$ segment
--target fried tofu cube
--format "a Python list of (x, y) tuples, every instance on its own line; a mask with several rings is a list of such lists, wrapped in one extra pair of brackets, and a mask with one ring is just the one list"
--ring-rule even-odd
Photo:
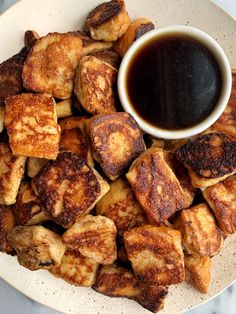
[(59, 147), (60, 152), (70, 151), (71, 152), (78, 155), (83, 158), (85, 159), (89, 166), (93, 167), (94, 165), (92, 155), (90, 148), (89, 141), (85, 132), (84, 126), (85, 126), (86, 117), (72, 117), (65, 119), (61, 120), (59, 124), (61, 128), (60, 148)]
[(48, 163), (33, 180), (33, 185), (34, 189), (41, 199), (43, 205), (52, 216), (56, 223), (66, 227), (70, 226), (74, 223), (77, 216), (86, 214), (90, 211), (105, 193), (107, 193), (109, 189), (108, 183), (101, 177), (97, 171), (89, 167), (83, 158), (70, 152), (65, 152), (60, 154), (56, 160)]
[(33, 47), (33, 46), (40, 37), (38, 33), (36, 31), (32, 30), (27, 30), (26, 32), (25, 30), (24, 39), (24, 43), (25, 47), (29, 49)]
[(71, 99), (67, 99), (69, 100), (64, 100), (57, 103), (56, 104), (56, 110), (57, 118), (65, 118), (73, 115), (73, 108), (72, 110), (73, 104)]
[(223, 239), (222, 234), (220, 230), (216, 224), (215, 220), (209, 208), (206, 203), (202, 203), (185, 210), (182, 210), (179, 216), (174, 223), (174, 226), (181, 232), (182, 238), (182, 242), (187, 253), (191, 255), (198, 254), (202, 256), (207, 256), (211, 257), (219, 253), (223, 245)]
[(4, 121), (3, 117), (4, 115), (4, 111), (3, 107), (0, 107), (0, 133), (3, 131), (4, 127)]
[(126, 9), (125, 4), (123, 0), (112, 0), (112, 1), (102, 3), (102, 4), (98, 5), (95, 9), (90, 12), (86, 20), (86, 25), (89, 29), (91, 37), (98, 40), (111, 41), (115, 41), (123, 35), (127, 30), (129, 26), (130, 22), (130, 18)]
[(40, 171), (49, 161), (48, 159), (32, 157), (28, 157), (30, 158), (27, 158), (26, 169), (27, 167), (27, 175), (31, 178), (32, 178), (37, 175)]
[(0, 106), (4, 106), (4, 102), (7, 97), (21, 93), (23, 90), (22, 72), (23, 66), (28, 54), (28, 49), (24, 48), (20, 51), (20, 52), (7, 60), (0, 64)]
[(112, 50), (110, 50), (106, 49), (106, 50), (94, 52), (93, 52), (89, 54), (109, 64), (113, 67), (117, 69), (119, 68), (121, 61), (121, 59), (118, 53)]
[(18, 260), (21, 265), (31, 270), (44, 269), (48, 269), (59, 266), (65, 251), (65, 245), (62, 241), (61, 237), (55, 233), (41, 226), (17, 226), (10, 232), (8, 236), (8, 240), (17, 253)]
[(184, 281), (185, 277), (184, 264), (184, 257), (181, 245), (181, 235), (179, 231), (165, 227), (160, 227), (148, 225), (144, 225), (127, 231), (124, 234), (125, 247), (127, 251), (128, 257), (132, 265), (135, 275), (140, 281), (156, 285), (166, 285), (175, 284)]
[(213, 211), (220, 227), (226, 236), (232, 234), (236, 232), (236, 175), (234, 175), (204, 190), (203, 194), (207, 202)]
[(101, 216), (97, 216), (87, 215), (77, 219), (75, 224), (70, 227), (63, 235), (63, 240), (69, 248), (79, 251), (83, 256), (88, 257), (93, 259), (97, 262), (104, 265), (111, 264), (117, 259), (116, 236), (117, 231), (114, 223), (111, 219)]
[(113, 180), (114, 180), (126, 172), (132, 161), (140, 155), (145, 149), (142, 133), (138, 125), (134, 119), (130, 114), (124, 112), (115, 113), (106, 115), (98, 115), (86, 121), (86, 128), (92, 148), (93, 157), (100, 165), (106, 176)]
[(56, 117), (55, 104), (53, 98), (49, 95), (32, 94), (23, 94), (7, 98), (6, 103), (6, 108), (4, 116), (5, 124), (9, 138), (10, 145), (14, 155), (52, 159), (56, 159), (58, 151), (60, 136), (60, 129), (57, 123)]
[(82, 41), (82, 56), (85, 55), (95, 52), (97, 52), (102, 51), (106, 49), (110, 49), (113, 45), (113, 43), (112, 42), (96, 40), (86, 35), (86, 33), (79, 31), (76, 32), (81, 39)]
[(64, 34), (56, 33), (50, 33), (45, 36), (38, 39), (31, 49), (23, 68), (23, 81), (24, 87), (28, 90), (40, 93), (47, 93), (52, 95), (53, 97), (61, 99), (68, 99), (72, 96), (75, 70), (79, 63), (82, 51), (82, 39), (74, 32)]
[(186, 195), (177, 178), (165, 159), (166, 157), (164, 151), (158, 148), (152, 148), (147, 150), (134, 161), (129, 170), (126, 176), (133, 189), (138, 200), (148, 215), (158, 224), (164, 221), (170, 217), (177, 211), (186, 207), (189, 203), (189, 199)]
[(15, 203), (17, 195), (21, 180), (23, 178), (26, 159), (25, 157), (21, 157), (13, 156), (10, 148), (7, 143), (0, 143), (0, 204), (10, 205)]
[(10, 254), (13, 252), (13, 249), (9, 242), (8, 243), (7, 237), (9, 233), (15, 226), (15, 220), (11, 206), (1, 205), (0, 206), (0, 252), (4, 252)]
[(111, 265), (102, 267), (96, 283), (93, 288), (98, 292), (111, 297), (125, 297), (133, 300), (137, 302), (145, 308), (154, 313), (155, 313), (163, 309), (164, 303), (165, 298), (168, 292), (167, 287), (150, 285), (145, 285), (145, 283), (140, 284), (135, 277), (131, 271), (122, 267), (118, 267), (115, 265)]
[(185, 201), (184, 208), (189, 208), (192, 203), (195, 196), (197, 190), (196, 188), (192, 186), (188, 171), (181, 163), (172, 152), (166, 151), (164, 153), (164, 158), (166, 162), (174, 173), (179, 182), (181, 187), (183, 190), (185, 197)]
[(111, 113), (116, 111), (115, 98), (113, 90), (116, 82), (117, 74), (117, 70), (107, 63), (93, 56), (83, 56), (76, 71), (74, 92), (84, 109), (88, 112), (94, 115), (101, 114)]
[(139, 18), (132, 22), (129, 26), (127, 30), (124, 35), (117, 40), (114, 45), (114, 50), (118, 52), (121, 57), (123, 58), (126, 52), (131, 45), (139, 38), (146, 33), (154, 29), (154, 25), (151, 21), (146, 18)]
[(213, 185), (233, 174), (236, 173), (236, 138), (223, 133), (209, 133), (190, 141), (176, 150), (176, 156), (188, 169), (192, 184), (194, 187), (203, 188)]
[(122, 236), (125, 230), (130, 229), (137, 226), (145, 224), (147, 220), (145, 213), (141, 206), (136, 199), (133, 191), (125, 179), (120, 178), (110, 184), (110, 189), (106, 195), (96, 204), (96, 213), (107, 217), (113, 220), (116, 226), (119, 235)]
[(199, 291), (203, 293), (207, 293), (208, 292), (211, 280), (211, 271), (212, 263), (211, 258), (207, 256), (194, 255), (192, 256), (185, 256), (185, 266), (190, 273), (190, 281)]
[(78, 251), (67, 249), (62, 258), (60, 265), (57, 267), (50, 269), (50, 272), (57, 277), (61, 278), (73, 285), (78, 286), (82, 286), (87, 287), (92, 286), (95, 282), (98, 268), (99, 264), (94, 260), (90, 258), (82, 256)]
[(212, 132), (223, 132), (229, 135), (236, 137), (236, 86), (236, 69), (232, 69), (232, 85), (230, 98), (226, 107), (223, 113), (215, 123), (208, 129)]
[(49, 214), (41, 204), (39, 197), (36, 195), (32, 187), (31, 186), (30, 182), (24, 182), (22, 181), (20, 186), (18, 195), (17, 196), (16, 202), (13, 206), (13, 209), (17, 225), (34, 225), (39, 224), (46, 220), (50, 220), (51, 218)]

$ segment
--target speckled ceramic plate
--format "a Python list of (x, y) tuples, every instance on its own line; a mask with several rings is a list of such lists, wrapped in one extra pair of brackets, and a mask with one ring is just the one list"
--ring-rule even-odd
[[(137, 313), (141, 314), (150, 313), (134, 302), (126, 299), (105, 297), (88, 288), (80, 288), (72, 286), (59, 279), (55, 278), (46, 271), (38, 271), (32, 272), (20, 266), (14, 258), (0, 253), (0, 276), (17, 289), (31, 298), (63, 313), (116, 314), (126, 313), (131, 314)], [(42, 35), (52, 31), (57, 31), (61, 32), (81, 29), (88, 12), (102, 0), (22, 0), (3, 14), (0, 18), (0, 62), (17, 52), (22, 46), (23, 33), (27, 29), (33, 29)], [(227, 54), (232, 67), (236, 67), (236, 22), (222, 10), (207, 0), (126, 0), (129, 13), (134, 18), (144, 16), (150, 18), (159, 27), (174, 24), (190, 25), (204, 30), (219, 42)], [(163, 313), (179, 313), (194, 307), (215, 296), (236, 280), (236, 268), (235, 264), (236, 246), (236, 237), (230, 237), (225, 242), (224, 248), (220, 254), (213, 258), (213, 267), (212, 282), (209, 293), (205, 295), (201, 294), (186, 284), (175, 285), (170, 288)]]

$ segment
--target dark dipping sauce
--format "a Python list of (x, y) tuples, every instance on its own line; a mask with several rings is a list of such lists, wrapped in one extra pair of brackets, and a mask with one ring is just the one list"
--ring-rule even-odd
[(126, 89), (128, 93), (129, 100), (137, 114), (144, 120), (150, 124), (163, 129), (169, 129), (174, 130), (187, 128), (195, 125), (206, 118), (212, 111), (219, 97), (221, 89), (221, 80), (220, 69), (211, 53), (202, 44), (187, 37), (172, 34), (165, 37), (151, 39), (150, 41), (141, 46), (131, 60), (127, 69), (126, 82)]

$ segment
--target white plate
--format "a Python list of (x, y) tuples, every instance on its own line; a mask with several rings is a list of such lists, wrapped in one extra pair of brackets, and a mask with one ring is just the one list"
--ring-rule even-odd
[[(91, 289), (74, 287), (59, 279), (55, 278), (45, 271), (29, 271), (18, 264), (15, 258), (0, 253), (0, 276), (9, 283), (23, 293), (35, 300), (61, 312), (68, 313), (85, 313), (120, 314), (125, 313), (132, 314), (137, 313), (141, 314), (150, 313), (131, 300), (116, 298), (112, 299), (99, 294)], [(27, 29), (33, 29), (42, 35), (54, 30), (61, 32), (81, 29), (87, 13), (102, 1), (98, 0), (22, 0), (3, 14), (0, 18), (0, 62), (17, 52), (22, 46), (23, 33)], [(228, 15), (208, 0), (126, 0), (128, 10), (133, 18), (145, 16), (150, 18), (158, 27), (174, 24), (184, 24), (200, 28), (208, 33), (219, 42), (226, 52), (232, 66), (236, 68), (236, 22)], [(198, 292), (186, 284), (179, 284), (170, 288), (163, 313), (178, 313), (196, 306), (213, 297), (236, 280), (235, 256), (236, 252), (236, 237), (230, 237), (225, 242), (224, 248), (220, 254), (213, 259), (213, 267), (212, 282), (209, 293), (205, 295)]]

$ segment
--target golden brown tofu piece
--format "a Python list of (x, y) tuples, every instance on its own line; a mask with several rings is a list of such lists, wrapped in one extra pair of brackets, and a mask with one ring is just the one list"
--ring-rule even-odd
[(175, 227), (180, 230), (182, 237), (182, 242), (184, 247), (188, 254), (198, 254), (202, 256), (209, 256), (211, 257), (219, 253), (223, 245), (223, 239), (222, 234), (220, 230), (216, 224), (215, 220), (209, 208), (206, 203), (202, 203), (185, 210), (182, 210), (179, 216), (174, 223)]
[(212, 132), (216, 131), (217, 132), (223, 132), (232, 136), (236, 137), (236, 69), (232, 69), (232, 84), (231, 95), (226, 108), (225, 109), (223, 113), (220, 117), (209, 129)]
[(9, 233), (15, 226), (15, 220), (11, 206), (1, 205), (0, 206), (0, 252), (4, 252), (9, 254), (13, 253), (13, 249), (7, 239), (7, 237)]
[(57, 267), (50, 269), (50, 272), (57, 277), (61, 278), (73, 285), (78, 286), (82, 286), (87, 287), (92, 286), (95, 282), (98, 268), (99, 264), (94, 260), (90, 258), (82, 256), (78, 251), (67, 249), (62, 258), (60, 265)]
[(0, 64), (0, 106), (4, 106), (4, 101), (7, 97), (21, 93), (23, 91), (22, 72), (23, 66), (28, 54), (28, 49), (24, 48), (20, 51), (20, 52), (7, 60)]
[(4, 108), (2, 107), (0, 107), (0, 133), (3, 131), (4, 127), (4, 121), (3, 117), (4, 113)]
[(10, 148), (7, 143), (0, 143), (0, 204), (10, 205), (15, 203), (17, 195), (21, 180), (23, 178), (26, 159), (25, 157), (21, 157), (13, 156)]
[(116, 111), (115, 99), (113, 89), (116, 82), (117, 74), (117, 70), (107, 63), (95, 57), (91, 56), (83, 56), (76, 71), (75, 84), (74, 91), (78, 99), (85, 110), (93, 115), (110, 113)]
[[(196, 187), (203, 188), (214, 184), (235, 173), (236, 173), (236, 138), (222, 133), (210, 133), (201, 136), (176, 149), (176, 156), (189, 170), (189, 174), (191, 179), (192, 185)], [(200, 179), (203, 178), (203, 181)]]
[(27, 164), (26, 162), (27, 168), (27, 175), (32, 178), (37, 175), (40, 171), (49, 161), (48, 159), (32, 157), (28, 157), (30, 158), (27, 158)]
[(204, 190), (203, 194), (207, 202), (213, 211), (220, 227), (226, 236), (232, 234), (236, 232), (236, 175), (234, 175)]
[(77, 32), (76, 32), (80, 37), (82, 41), (82, 55), (86, 55), (95, 52), (103, 51), (105, 49), (110, 49), (113, 45), (113, 43), (111, 42), (106, 41), (96, 40), (88, 36), (87, 35), (86, 33), (79, 31)]
[(148, 215), (157, 223), (163, 222), (171, 216), (177, 211), (187, 206), (189, 202), (189, 198), (185, 194), (185, 192), (181, 186), (179, 181), (165, 159), (165, 152), (158, 148), (152, 148), (147, 150), (134, 161), (129, 170), (126, 176), (133, 189), (138, 200)]
[(180, 139), (176, 140), (166, 140), (157, 138), (150, 136), (149, 135), (147, 142), (148, 140), (148, 144), (147, 146), (151, 148), (158, 147), (156, 148), (161, 148), (164, 150), (169, 151), (173, 153), (175, 153), (176, 149), (185, 144), (188, 142), (189, 142), (189, 138)]
[(71, 98), (76, 67), (77, 67), (81, 57), (82, 47), (82, 41), (80, 37), (74, 33), (68, 33), (64, 34), (56, 33), (49, 33), (49, 34), (37, 40), (33, 47), (31, 49), (23, 68), (23, 79), (24, 87), (28, 90), (40, 93), (50, 93), (53, 97), (61, 99), (67, 99)]
[(67, 99), (69, 100), (64, 100), (57, 103), (56, 104), (56, 110), (57, 118), (65, 118), (73, 115), (73, 104), (71, 99)]
[(196, 188), (192, 186), (188, 171), (181, 163), (176, 157), (175, 154), (172, 153), (168, 151), (167, 151), (165, 152), (164, 153), (164, 158), (166, 162), (174, 173), (180, 184), (184, 192), (185, 197), (185, 201), (184, 208), (189, 208), (192, 203), (197, 190)]
[(93, 156), (95, 160), (97, 160), (106, 176), (113, 180), (117, 179), (121, 175), (125, 173), (131, 162), (141, 154), (145, 149), (142, 133), (138, 125), (134, 119), (130, 114), (124, 112), (115, 113), (106, 115), (98, 115), (86, 121), (86, 129), (91, 143)]
[(17, 253), (19, 263), (23, 266), (31, 270), (44, 269), (48, 269), (59, 266), (65, 251), (65, 245), (62, 241), (61, 237), (55, 233), (41, 226), (17, 226), (10, 232), (8, 236), (8, 240)]
[(117, 258), (116, 238), (117, 231), (114, 223), (111, 219), (101, 216), (97, 216), (87, 215), (77, 218), (77, 219), (74, 225), (71, 226), (63, 235), (63, 240), (68, 247), (79, 251), (82, 255), (93, 259), (97, 262), (104, 265), (108, 264), (112, 264)]
[(65, 119), (61, 120), (59, 124), (61, 128), (60, 148), (59, 147), (60, 152), (70, 151), (71, 152), (78, 155), (83, 158), (85, 159), (89, 166), (93, 167), (94, 165), (92, 155), (90, 148), (89, 141), (85, 132), (84, 128), (86, 119), (88, 119), (85, 117), (72, 117)]
[(16, 202), (13, 206), (13, 209), (17, 224), (18, 225), (32, 225), (39, 224), (46, 220), (50, 220), (51, 218), (48, 212), (42, 206), (39, 198), (35, 193), (32, 187), (31, 186), (30, 182), (26, 182), (22, 181), (19, 190), (17, 197)]
[(14, 155), (52, 159), (56, 159), (58, 152), (60, 136), (60, 129), (57, 123), (55, 105), (54, 99), (50, 95), (44, 94), (35, 94), (25, 93), (7, 98), (6, 103), (6, 108), (4, 116), (5, 124), (9, 138), (10, 145)]
[(106, 49), (106, 50), (94, 52), (89, 54), (109, 64), (113, 67), (117, 69), (119, 68), (121, 61), (121, 59), (118, 53), (112, 50), (110, 50)]
[(117, 40), (114, 45), (114, 50), (119, 53), (119, 55), (123, 58), (126, 52), (131, 45), (139, 38), (146, 33), (154, 29), (154, 25), (151, 21), (146, 18), (139, 18), (132, 22), (129, 26), (127, 30), (124, 35)]
[(140, 284), (135, 277), (131, 271), (122, 267), (118, 267), (115, 265), (111, 265), (107, 266), (103, 266), (98, 277), (96, 284), (94, 285), (94, 289), (99, 292), (110, 297), (125, 297), (133, 300), (137, 302), (145, 308), (154, 313), (155, 313), (163, 309), (164, 303), (165, 298), (168, 293), (167, 287), (150, 285), (145, 285), (145, 283)]
[(208, 256), (192, 255), (194, 256), (185, 256), (185, 266), (190, 273), (190, 283), (192, 283), (196, 289), (203, 293), (207, 293), (208, 292), (211, 280), (211, 272), (212, 262), (210, 257)]
[(42, 203), (53, 218), (55, 222), (66, 227), (73, 224), (77, 216), (88, 213), (95, 205), (104, 194), (108, 192), (109, 186), (107, 182), (99, 175), (97, 171), (89, 167), (83, 158), (70, 152), (65, 152), (60, 154), (56, 160), (52, 162), (49, 162), (33, 180), (33, 186), (42, 201)]
[(143, 282), (155, 285), (166, 285), (175, 284), (184, 281), (185, 277), (184, 264), (184, 257), (181, 245), (181, 235), (179, 231), (170, 228), (145, 225), (129, 230), (124, 233), (125, 246), (127, 251), (128, 257), (131, 262), (134, 272), (138, 279)]
[(91, 37), (97, 40), (111, 41), (115, 41), (123, 35), (127, 30), (130, 24), (130, 18), (126, 9), (125, 4), (123, 0), (112, 0), (112, 1), (101, 3), (103, 4), (98, 5), (95, 9), (90, 12), (86, 20), (86, 24), (89, 29)]
[(96, 204), (96, 213), (107, 217), (113, 220), (116, 226), (119, 235), (122, 236), (125, 230), (130, 229), (137, 226), (145, 224), (147, 220), (145, 213), (141, 206), (136, 199), (133, 191), (125, 179), (120, 178), (110, 184), (110, 189), (106, 195)]
[(38, 33), (36, 31), (32, 30), (27, 30), (24, 35), (24, 43), (25, 47), (30, 49), (30, 48), (34, 47), (33, 46), (40, 37)]

